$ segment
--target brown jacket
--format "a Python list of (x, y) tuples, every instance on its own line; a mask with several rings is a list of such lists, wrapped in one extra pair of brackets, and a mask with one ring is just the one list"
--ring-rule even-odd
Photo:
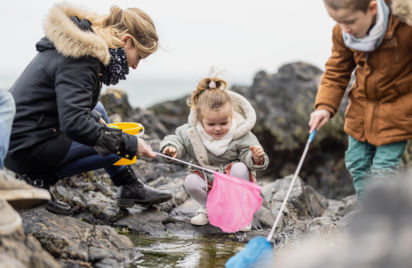
[(372, 52), (367, 53), (351, 49), (345, 46), (342, 36), (342, 29), (337, 23), (333, 30), (333, 43), (332, 54), (326, 64), (326, 69), (319, 87), (314, 108), (328, 110), (333, 116), (336, 112), (347, 87), (352, 72), (356, 67), (356, 80), (349, 92), (350, 101), (345, 114), (344, 130), (347, 134), (360, 141), (366, 141), (377, 146), (390, 143), (412, 139), (412, 27), (402, 22), (398, 17), (391, 14), (389, 19), (387, 31), (380, 46)]

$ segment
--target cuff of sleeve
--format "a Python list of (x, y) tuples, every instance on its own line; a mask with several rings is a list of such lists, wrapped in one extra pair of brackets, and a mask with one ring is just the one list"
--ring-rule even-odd
[(115, 153), (121, 156), (130, 160), (137, 154), (138, 145), (137, 138), (136, 136), (125, 133), (122, 133), (122, 140), (120, 144), (119, 151)]
[(264, 170), (268, 167), (269, 163), (269, 159), (267, 155), (265, 153), (264, 160), (261, 162), (263, 163), (255, 164), (252, 156), (251, 162), (252, 160), (252, 164), (251, 168), (256, 171), (260, 171)]
[(165, 144), (161, 144), (159, 151), (162, 153), (165, 148), (169, 146), (175, 148), (177, 151), (179, 155), (178, 145), (172, 142), (169, 142)]
[(331, 115), (331, 119), (336, 113), (335, 109), (328, 105), (324, 104), (319, 104), (321, 105), (316, 106), (316, 110), (324, 110), (328, 111)]
[(92, 117), (97, 121), (95, 122), (99, 122), (100, 120), (101, 117), (102, 119), (102, 115), (98, 112), (96, 110), (92, 110), (91, 113)]
[(137, 139), (135, 136), (122, 132), (122, 130), (110, 128), (106, 126), (103, 126), (101, 133), (95, 145), (94, 144), (94, 149), (100, 154), (104, 156), (113, 153), (117, 155), (131, 160), (136, 155), (137, 149)]
[[(175, 148), (177, 152), (176, 158), (181, 158), (180, 154), (179, 156), (179, 151), (177, 145), (176, 145), (173, 143), (168, 143), (166, 144), (162, 144), (159, 150), (161, 154), (162, 152), (163, 154), (163, 150), (167, 147), (169, 146)], [(172, 162), (174, 161), (166, 158), (165, 157), (165, 161), (168, 162)]]

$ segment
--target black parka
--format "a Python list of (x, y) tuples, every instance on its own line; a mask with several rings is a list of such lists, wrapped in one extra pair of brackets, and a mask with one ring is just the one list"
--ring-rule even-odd
[[(68, 48), (69, 54), (64, 47), (59, 50), (48, 35), (46, 30), (46, 37), (42, 38), (36, 45), (38, 53), (26, 68), (11, 88), (11, 92), (15, 100), (16, 106), (16, 114), (13, 125), (8, 155), (5, 160), (6, 167), (20, 174), (27, 173), (37, 174), (52, 173), (57, 170), (60, 163), (68, 151), (73, 140), (83, 144), (95, 147), (96, 151), (104, 155), (114, 153), (130, 159), (137, 153), (137, 140), (134, 136), (124, 133), (120, 130), (111, 128), (99, 123), (99, 116), (92, 111), (98, 101), (101, 89), (99, 78), (105, 67), (101, 58), (86, 53), (70, 52), (73, 47)], [(94, 35), (93, 31), (86, 19), (70, 16), (65, 23), (73, 23), (78, 31), (87, 31)], [(57, 11), (65, 13), (65, 7)], [(61, 41), (58, 34), (56, 43)], [(80, 49), (88, 43), (79, 45)], [(70, 32), (66, 35), (70, 38)]]

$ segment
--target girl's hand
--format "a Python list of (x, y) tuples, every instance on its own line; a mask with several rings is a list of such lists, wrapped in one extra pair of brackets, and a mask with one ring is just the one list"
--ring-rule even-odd
[(255, 146), (250, 146), (250, 149), (252, 153), (252, 157), (255, 164), (260, 165), (262, 165), (264, 162), (264, 156), (265, 154), (263, 148), (259, 146), (253, 145)]
[(137, 138), (138, 142), (138, 149), (136, 155), (136, 156), (140, 157), (142, 156), (150, 158), (152, 158), (156, 157), (156, 154), (153, 153), (152, 150), (151, 146), (146, 143), (143, 139), (139, 138)]
[(318, 130), (326, 124), (330, 118), (331, 115), (330, 112), (329, 112), (325, 110), (317, 110), (313, 112), (312, 112), (310, 116), (309, 126), (310, 128), (309, 133), (311, 133), (316, 129)]
[(171, 146), (167, 146), (163, 151), (163, 154), (170, 156), (174, 158), (177, 156), (177, 152), (176, 148), (175, 148)]

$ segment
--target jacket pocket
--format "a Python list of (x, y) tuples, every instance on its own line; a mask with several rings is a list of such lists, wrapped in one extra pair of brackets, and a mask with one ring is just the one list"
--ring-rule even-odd
[(412, 100), (412, 78), (408, 83), (404, 83), (400, 84), (398, 83), (394, 85), (394, 89), (398, 97), (395, 103), (393, 109), (396, 110), (400, 110), (403, 115), (409, 118), (412, 117), (412, 104), (411, 106)]
[(61, 133), (60, 129), (54, 127), (52, 128), (47, 128), (38, 132), (37, 136), (43, 140), (46, 138), (52, 138), (57, 136)]

